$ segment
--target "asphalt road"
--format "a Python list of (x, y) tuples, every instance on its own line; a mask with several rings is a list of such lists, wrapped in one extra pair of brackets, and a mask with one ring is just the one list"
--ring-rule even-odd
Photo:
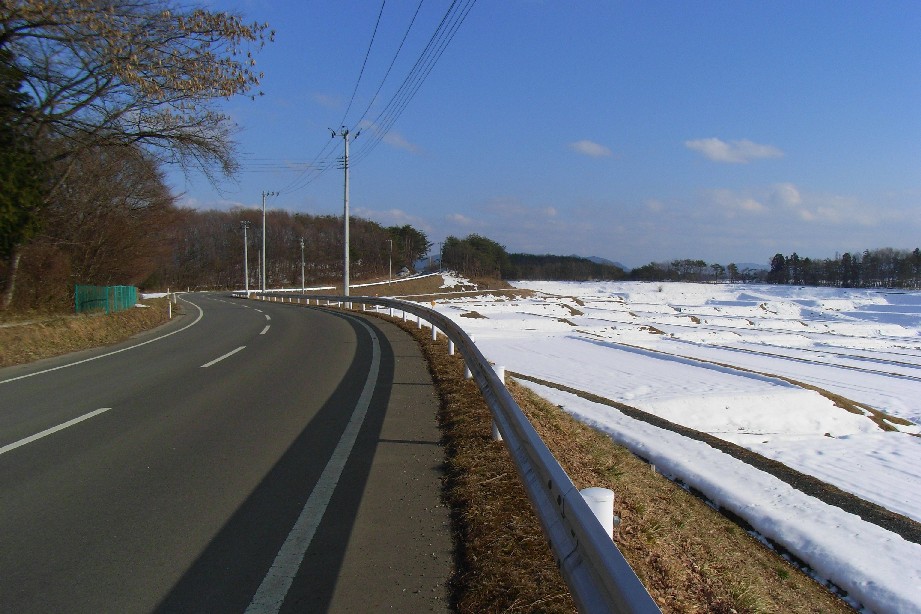
[(215, 612), (439, 611), (447, 609), (446, 583), (452, 563), (448, 512), (439, 501), (442, 454), (436, 422), (437, 402), (426, 365), (414, 341), (396, 327), (376, 319), (281, 304), (238, 300), (212, 294), (185, 294), (183, 314), (168, 325), (122, 345), (0, 371), (0, 610), (22, 612)]

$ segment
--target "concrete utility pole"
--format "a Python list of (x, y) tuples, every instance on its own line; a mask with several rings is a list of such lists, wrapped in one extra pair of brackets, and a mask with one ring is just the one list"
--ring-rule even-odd
[(304, 245), (305, 245), (303, 237), (300, 238), (301, 258), (301, 289), (303, 294), (305, 291), (305, 275), (304, 252)]
[(249, 292), (248, 260), (248, 250), (247, 231), (250, 225), (250, 221), (240, 221), (244, 232), (244, 266), (245, 288), (246, 294), (248, 298)]
[(262, 236), (262, 273), (261, 278), (262, 282), (261, 287), (263, 294), (266, 290), (266, 212), (266, 196), (277, 196), (279, 192), (268, 192), (262, 191), (262, 207), (263, 213)]
[[(343, 125), (338, 134), (331, 129), (333, 139), (340, 135), (344, 140), (344, 150), (343, 163), (342, 167), (344, 171), (344, 261), (343, 284), (343, 296), (349, 296), (349, 271), (350, 267), (349, 256), (349, 139), (350, 131)], [(359, 132), (352, 138), (357, 138)]]
[(388, 238), (389, 248), (388, 273), (388, 283), (392, 283), (392, 246), (393, 240)]

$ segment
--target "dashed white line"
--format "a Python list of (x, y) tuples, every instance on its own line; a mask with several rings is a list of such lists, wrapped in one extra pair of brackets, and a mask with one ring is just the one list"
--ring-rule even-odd
[(52, 434), (67, 428), (85, 420), (92, 418), (111, 409), (112, 408), (101, 408), (68, 421), (61, 424), (15, 442), (0, 448), (0, 455)]
[(241, 346), (205, 364), (201, 365), (201, 368), (207, 368), (227, 358), (244, 349), (247, 346)]
[(260, 332), (260, 335), (264, 335), (270, 329), (270, 325), (266, 325), (264, 329)]

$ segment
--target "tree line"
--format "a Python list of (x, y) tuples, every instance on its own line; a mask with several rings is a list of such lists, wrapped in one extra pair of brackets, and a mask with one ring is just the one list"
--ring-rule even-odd
[[(151, 286), (189, 288), (198, 290), (244, 288), (247, 269), (250, 289), (261, 287), (262, 210), (241, 208), (228, 211), (180, 211), (180, 220), (169, 233), (167, 253), (143, 284)], [(344, 247), (343, 217), (270, 210), (266, 212), (265, 257), (266, 287), (300, 287), (303, 261), (304, 284), (309, 285), (341, 283), (343, 275)], [(403, 268), (414, 270), (414, 264), (428, 253), (431, 243), (424, 232), (409, 225), (386, 227), (366, 219), (350, 217), (350, 275), (357, 279), (395, 275)]]
[[(256, 99), (262, 74), (255, 69), (255, 54), (275, 36), (266, 23), (246, 23), (237, 15), (164, 0), (101, 3), (94, 0), (14, 0), (0, 5), (0, 308), (65, 308), (71, 301), (74, 283), (151, 287), (228, 288), (245, 285), (243, 271), (248, 267), (253, 287), (260, 280), (261, 210), (197, 211), (177, 207), (161, 171), (167, 163), (202, 172), (211, 179), (232, 178), (238, 167), (231, 118), (218, 111), (218, 101), (240, 95)], [(269, 286), (300, 284), (302, 238), (305, 283), (330, 282), (342, 278), (342, 218), (269, 211), (266, 227), (266, 275)], [(386, 274), (391, 263), (398, 270), (424, 255), (431, 245), (424, 233), (410, 226), (386, 228), (369, 220), (351, 219), (351, 272), (360, 277)], [(244, 221), (249, 223), (247, 241), (248, 262), (244, 264)]]
[(886, 247), (857, 253), (846, 252), (833, 258), (815, 259), (800, 256), (795, 252), (788, 256), (778, 253), (771, 260), (770, 267), (765, 276), (766, 283), (866, 288), (883, 287), (914, 289), (921, 288), (921, 249), (901, 250)]
[(0, 310), (14, 303), (28, 307), (61, 301), (59, 288), (50, 280), (138, 283), (166, 248), (173, 224), (180, 216), (161, 177), (161, 165), (172, 163), (203, 172), (210, 177), (231, 177), (237, 168), (232, 119), (217, 110), (217, 101), (239, 95), (256, 97), (262, 75), (255, 68), (254, 54), (275, 36), (266, 24), (246, 23), (238, 16), (160, 0), (133, 0), (129, 2), (98, 2), (94, 0), (12, 0), (0, 4)]
[(625, 277), (624, 271), (619, 267), (575, 256), (541, 255), (518, 253), (508, 253), (504, 247), (495, 241), (478, 234), (472, 234), (462, 239), (454, 236), (449, 236), (444, 243), (441, 254), (443, 267), (455, 271), (472, 278), (487, 278), (533, 280), (571, 280), (576, 281), (599, 280), (619, 280)]

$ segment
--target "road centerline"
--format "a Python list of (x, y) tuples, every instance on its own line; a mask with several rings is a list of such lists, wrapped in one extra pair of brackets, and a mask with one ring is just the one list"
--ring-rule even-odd
[(244, 349), (247, 346), (241, 346), (211, 361), (201, 365), (201, 368), (207, 368), (231, 356)]
[(60, 424), (0, 448), (0, 455), (65, 429), (110, 410), (112, 408), (101, 408)]

